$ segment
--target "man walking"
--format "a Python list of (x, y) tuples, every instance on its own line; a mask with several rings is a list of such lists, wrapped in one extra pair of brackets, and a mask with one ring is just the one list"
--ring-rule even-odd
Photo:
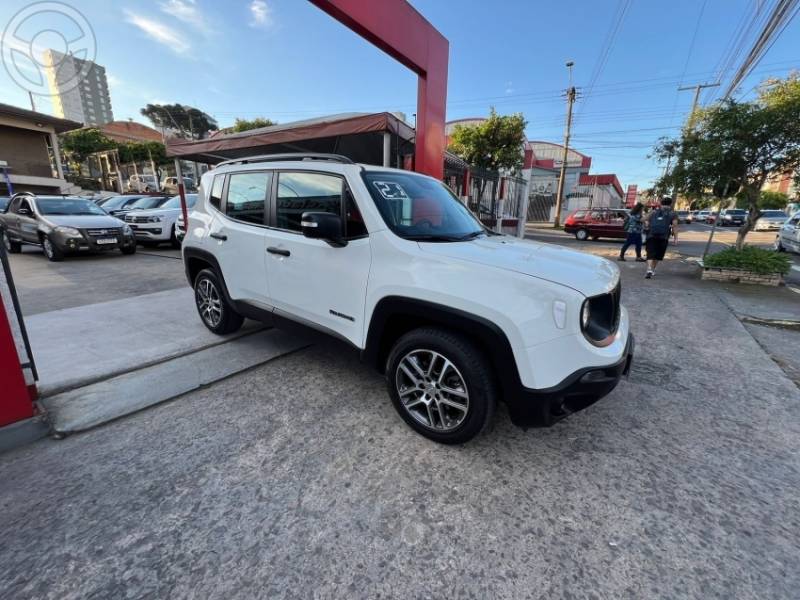
[(678, 223), (678, 216), (672, 209), (672, 198), (664, 197), (659, 208), (651, 212), (646, 223), (646, 232), (647, 270), (645, 278), (649, 279), (653, 277), (659, 261), (663, 261), (671, 232), (677, 243)]

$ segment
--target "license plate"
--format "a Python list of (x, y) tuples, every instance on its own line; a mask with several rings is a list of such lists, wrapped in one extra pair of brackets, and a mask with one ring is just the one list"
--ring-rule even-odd
[(117, 242), (117, 238), (100, 238), (95, 241), (99, 245), (105, 245), (116, 244)]

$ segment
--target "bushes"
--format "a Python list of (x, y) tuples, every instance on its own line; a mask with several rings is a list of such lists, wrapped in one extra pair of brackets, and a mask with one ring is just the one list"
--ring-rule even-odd
[(746, 245), (741, 251), (732, 247), (706, 257), (704, 266), (710, 268), (726, 268), (739, 269), (762, 274), (780, 273), (785, 275), (790, 271), (791, 261), (786, 255), (773, 251)]

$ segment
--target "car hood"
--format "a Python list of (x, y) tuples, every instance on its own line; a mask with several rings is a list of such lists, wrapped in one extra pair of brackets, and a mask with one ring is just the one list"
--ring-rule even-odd
[(121, 227), (125, 224), (118, 219), (109, 215), (75, 215), (71, 216), (67, 215), (44, 215), (43, 219), (55, 226), (67, 226), (77, 228), (117, 228)]
[(620, 279), (618, 267), (606, 259), (555, 245), (536, 242), (505, 236), (491, 236), (466, 242), (440, 243), (419, 242), (419, 246), (425, 251), (433, 254), (525, 274), (569, 287), (588, 297), (608, 292), (614, 288)]

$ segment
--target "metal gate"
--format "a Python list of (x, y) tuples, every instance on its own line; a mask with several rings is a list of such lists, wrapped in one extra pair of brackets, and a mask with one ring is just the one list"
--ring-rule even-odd
[(527, 216), (527, 221), (548, 222), (552, 220), (551, 216), (556, 203), (556, 198), (554, 194), (540, 194), (536, 193), (530, 195)]

